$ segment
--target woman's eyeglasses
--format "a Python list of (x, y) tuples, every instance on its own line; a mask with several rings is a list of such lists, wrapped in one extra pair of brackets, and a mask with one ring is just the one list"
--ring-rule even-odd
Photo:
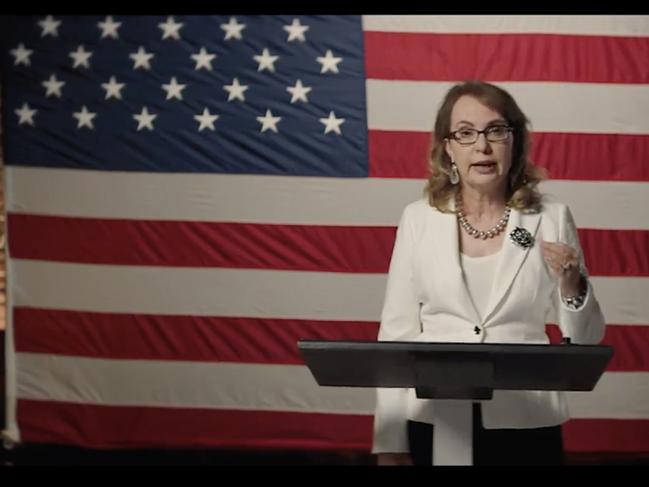
[(479, 130), (467, 127), (464, 127), (450, 133), (448, 135), (462, 145), (469, 145), (473, 144), (477, 141), (480, 134), (484, 134), (487, 140), (491, 142), (501, 142), (507, 139), (508, 135), (514, 129), (510, 126), (506, 125), (492, 125), (483, 130)]

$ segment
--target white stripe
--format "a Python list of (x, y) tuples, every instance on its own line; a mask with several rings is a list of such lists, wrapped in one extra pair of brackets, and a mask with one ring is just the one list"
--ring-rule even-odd
[(61, 169), (33, 168), (9, 166), (6, 171), (8, 192), (7, 199), (7, 211), (52, 215), (108, 218), (148, 219), (261, 223), (369, 225), (397, 224), (403, 206), (423, 195), (424, 182), (419, 180), (386, 180), (366, 178), (334, 178), (201, 174), (107, 172)]
[[(510, 93), (531, 122), (534, 131), (549, 132), (627, 134), (649, 134), (649, 89), (649, 85), (622, 84), (545, 82), (494, 82)], [(369, 129), (413, 131), (432, 131), (436, 113), (447, 91), (455, 83), (420, 81), (394, 81), (370, 79), (366, 81), (368, 123)]]
[(318, 386), (307, 367), (301, 366), (166, 361), (132, 360), (113, 360), (26, 353), (18, 353), (18, 394), (20, 399), (67, 401), (76, 403), (145, 406), (169, 406), (178, 407), (307, 412), (353, 413), (365, 413), (373, 409), (373, 395), (359, 389), (351, 391), (347, 388)]
[(568, 393), (568, 402), (573, 417), (578, 418), (634, 419), (649, 419), (649, 373), (643, 372), (605, 372), (592, 392), (576, 392), (572, 391)]
[(548, 180), (539, 185), (540, 191), (569, 206), (579, 228), (621, 230), (649, 230), (649, 214), (646, 209), (649, 202), (649, 184), (644, 182), (585, 181)]
[[(318, 386), (308, 369), (302, 366), (183, 362), (175, 361), (111, 360), (24, 353), (18, 355), (20, 366), (18, 373), (19, 398), (26, 399), (65, 401), (90, 404), (202, 408), (361, 414), (374, 414), (375, 391), (371, 388), (347, 388)], [(593, 392), (568, 392), (572, 416), (578, 418), (621, 418), (630, 419), (649, 418), (649, 402), (643, 399), (649, 396), (649, 373), (610, 373), (606, 372)]]
[(363, 27), (364, 31), (439, 33), (514, 33), (531, 34), (535, 33), (552, 34), (621, 36), (649, 36), (649, 16), (611, 15), (581, 15), (575, 16), (561, 15), (422, 15), (369, 15), (363, 17)]
[(623, 325), (644, 325), (649, 324), (649, 283), (649, 278), (635, 277), (592, 277), (591, 281), (604, 316), (607, 323)]
[[(13, 275), (14, 305), (19, 306), (104, 312), (145, 313), (168, 315), (181, 314), (212, 316), (286, 318), (324, 320), (379, 321), (386, 281), (386, 274), (361, 274), (243, 269), (118, 266), (75, 264), (17, 259), (10, 259)], [(592, 277), (592, 283), (608, 323), (631, 325), (649, 325), (649, 278)]]
[[(404, 206), (422, 196), (425, 181), (413, 179), (365, 178), (358, 179), (240, 175), (131, 173), (19, 167), (9, 166), (6, 170), (8, 211), (19, 213), (99, 218), (234, 222), (280, 224), (327, 225), (396, 226)], [(636, 182), (548, 181), (541, 188), (570, 206), (579, 227), (613, 229), (649, 229), (649, 216), (646, 211), (649, 194), (649, 183)]]
[(15, 305), (104, 312), (121, 312), (164, 314), (185, 314), (206, 316), (261, 317), (345, 320), (376, 320), (380, 311), (380, 298), (384, 292), (385, 276), (380, 275), (213, 268), (187, 268), (89, 265), (13, 259), (8, 262), (13, 268)]

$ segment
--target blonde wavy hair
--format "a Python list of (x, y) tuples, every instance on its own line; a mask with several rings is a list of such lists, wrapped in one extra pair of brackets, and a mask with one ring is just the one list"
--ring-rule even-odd
[(527, 212), (540, 212), (542, 196), (537, 187), (538, 183), (547, 177), (546, 171), (532, 163), (529, 158), (531, 139), (528, 127), (529, 121), (510, 94), (504, 90), (492, 84), (472, 80), (453, 86), (446, 95), (437, 114), (429, 153), (428, 168), (430, 173), (425, 191), (431, 205), (445, 213), (453, 212), (449, 207), (450, 200), (455, 198), (460, 185), (450, 183), (451, 161), (444, 148), (445, 142), (449, 135), (450, 131), (452, 109), (459, 98), (465, 95), (469, 95), (501, 114), (513, 129), (512, 162), (508, 177), (506, 201), (509, 206)]

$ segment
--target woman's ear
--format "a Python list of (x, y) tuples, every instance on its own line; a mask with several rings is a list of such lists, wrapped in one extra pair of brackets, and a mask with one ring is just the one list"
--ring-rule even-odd
[(456, 160), (455, 159), (453, 155), (452, 151), (450, 147), (450, 142), (448, 138), (444, 139), (444, 149), (446, 153), (451, 160), (452, 161)]

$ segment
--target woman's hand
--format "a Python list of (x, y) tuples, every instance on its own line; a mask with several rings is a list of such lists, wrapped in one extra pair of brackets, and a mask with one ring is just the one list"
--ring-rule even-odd
[(559, 283), (562, 295), (565, 297), (570, 296), (576, 296), (581, 293), (580, 286), (581, 276), (578, 256), (578, 252), (570, 246), (565, 244), (543, 241), (542, 246), (543, 256), (546, 262), (559, 279)]
[(409, 466), (413, 465), (412, 459), (410, 453), (378, 453), (377, 456), (377, 465), (393, 466), (395, 465), (400, 466), (409, 465)]

